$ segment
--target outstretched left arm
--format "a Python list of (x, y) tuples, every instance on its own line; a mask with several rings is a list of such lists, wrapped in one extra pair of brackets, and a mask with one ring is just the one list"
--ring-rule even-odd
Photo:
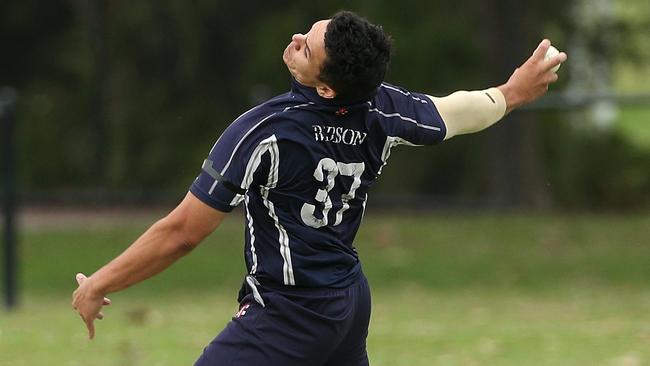
[(551, 44), (549, 40), (545, 39), (539, 45), (528, 60), (514, 71), (507, 82), (497, 87), (479, 91), (459, 91), (445, 97), (436, 97), (428, 96), (435, 104), (447, 128), (445, 140), (457, 135), (480, 131), (492, 125), (512, 110), (537, 99), (547, 92), (549, 84), (558, 81), (558, 76), (552, 69), (567, 59), (567, 55), (563, 52), (545, 61), (545, 56)]

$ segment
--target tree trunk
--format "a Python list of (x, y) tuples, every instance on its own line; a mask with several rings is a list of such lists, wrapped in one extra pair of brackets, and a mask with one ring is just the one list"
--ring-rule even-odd
[[(487, 134), (489, 136), (487, 146), (488, 151), (490, 182), (489, 193), (492, 204), (496, 207), (534, 207), (547, 206), (549, 202), (548, 194), (545, 189), (543, 167), (540, 156), (537, 128), (534, 116), (527, 112), (515, 111), (507, 116)], [(529, 42), (532, 38), (529, 30), (537, 28), (535, 24), (531, 24), (532, 19), (525, 3), (517, 0), (506, 0), (491, 4), (485, 4), (484, 30), (489, 52), (487, 52), (492, 85), (503, 83), (519, 65), (529, 57), (533, 49), (538, 44)]]

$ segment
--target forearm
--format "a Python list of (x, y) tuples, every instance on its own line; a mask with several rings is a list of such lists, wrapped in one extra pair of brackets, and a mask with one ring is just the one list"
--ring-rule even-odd
[(96, 291), (105, 294), (116, 292), (155, 275), (162, 271), (183, 256), (190, 252), (197, 243), (190, 242), (185, 238), (179, 225), (174, 223), (168, 218), (164, 218), (154, 224), (143, 234), (125, 251), (91, 276), (93, 285)]
[(476, 132), (485, 129), (501, 119), (505, 115), (506, 109), (506, 101), (502, 92), (496, 88), (489, 88), (491, 89), (476, 91), (458, 91), (446, 97), (428, 97), (433, 101), (445, 124), (447, 129), (446, 140), (456, 135)]
[(545, 39), (540, 44), (529, 59), (513, 72), (507, 82), (497, 87), (481, 91), (475, 91), (469, 92), (461, 91), (442, 98), (429, 97), (435, 104), (447, 128), (446, 140), (456, 135), (480, 131), (490, 126), (499, 120), (507, 113), (523, 105), (534, 101), (546, 93), (550, 84), (558, 81), (557, 67), (568, 58), (564, 51), (550, 58), (545, 57), (551, 44), (549, 40)]
[(188, 192), (182, 202), (168, 215), (154, 224), (131, 245), (127, 250), (89, 277), (80, 272), (75, 276), (79, 286), (74, 292), (72, 306), (80, 315), (86, 324), (91, 340), (94, 336), (94, 320), (104, 318), (100, 308), (111, 303), (105, 296), (109, 293), (118, 291), (151, 277), (162, 271), (180, 258), (188, 253), (220, 225), (226, 214), (207, 205)]

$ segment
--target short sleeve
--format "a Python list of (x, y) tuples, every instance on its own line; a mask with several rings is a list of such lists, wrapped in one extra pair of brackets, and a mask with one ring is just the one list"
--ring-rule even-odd
[(228, 127), (214, 145), (202, 165), (201, 172), (190, 187), (190, 191), (199, 199), (208, 205), (223, 212), (230, 212), (243, 201), (246, 192), (251, 186), (263, 185), (267, 183), (269, 164), (271, 155), (277, 155), (277, 138), (264, 124), (265, 120), (245, 119), (240, 121), (236, 121)]
[(408, 91), (402, 88), (385, 83), (382, 83), (376, 96), (371, 103), (369, 111), (377, 116), (383, 129), (387, 136), (402, 140), (404, 144), (415, 145), (431, 145), (439, 143), (444, 140), (446, 133), (446, 127), (441, 116), (432, 101), (424, 94)]

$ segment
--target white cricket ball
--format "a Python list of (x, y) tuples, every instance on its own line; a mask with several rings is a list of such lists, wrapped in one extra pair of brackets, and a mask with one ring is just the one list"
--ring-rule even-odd
[[(544, 57), (545, 61), (551, 58), (552, 58), (560, 53), (555, 47), (551, 45), (548, 49)], [(557, 72), (560, 67), (561, 64), (558, 64), (558, 65), (552, 68), (551, 71), (553, 72)]]

